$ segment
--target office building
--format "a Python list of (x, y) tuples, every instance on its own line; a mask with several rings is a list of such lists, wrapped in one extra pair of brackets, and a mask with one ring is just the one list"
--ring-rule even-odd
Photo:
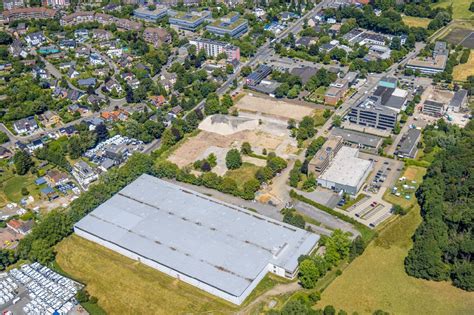
[(445, 42), (436, 42), (433, 52), (431, 57), (419, 57), (413, 58), (407, 62), (406, 68), (408, 68), (426, 74), (435, 74), (444, 71), (448, 59), (449, 53)]
[(227, 61), (231, 62), (235, 60), (240, 61), (240, 48), (225, 42), (211, 40), (200, 38), (197, 39), (190, 41), (190, 45), (191, 44), (196, 46), (197, 51), (204, 50), (207, 56), (216, 57), (220, 54), (225, 53), (227, 57)]
[(236, 12), (233, 12), (224, 17), (218, 19), (209, 25), (206, 26), (206, 30), (216, 35), (223, 36), (227, 34), (234, 38), (242, 35), (247, 32), (248, 28), (248, 21), (240, 17), (240, 13)]
[(401, 139), (397, 146), (395, 154), (402, 158), (408, 157), (409, 158), (415, 158), (418, 151), (418, 144), (421, 137), (421, 131), (417, 129), (410, 128), (407, 132)]
[(343, 138), (339, 136), (330, 136), (328, 140), (324, 144), (321, 148), (310, 161), (308, 167), (308, 172), (314, 174), (318, 176), (323, 172), (324, 172), (329, 165), (330, 161), (332, 160), (339, 150), (343, 145)]
[(143, 6), (138, 8), (133, 11), (133, 14), (136, 18), (151, 22), (155, 22), (159, 19), (164, 18), (167, 14), (168, 10), (166, 7), (162, 6), (156, 6), (155, 9), (151, 10), (147, 7)]
[(362, 159), (358, 157), (359, 151), (357, 148), (352, 148), (343, 146), (336, 155), (327, 169), (317, 179), (318, 184), (325, 188), (333, 190), (337, 192), (344, 191), (344, 192), (355, 196), (362, 186), (366, 179), (372, 169), (372, 161)]
[(211, 15), (211, 11), (197, 11), (185, 12), (169, 11), (169, 16), (170, 14), (169, 21), (170, 25), (177, 28), (185, 30), (194, 31), (208, 19)]
[(319, 236), (312, 233), (227, 203), (148, 175), (143, 175), (101, 205), (76, 224), (74, 228), (76, 234), (203, 290), (233, 303), (240, 305), (269, 271), (281, 277), (293, 279), (298, 273), (298, 257), (310, 254), (317, 244)]
[(381, 105), (381, 101), (380, 97), (375, 96), (371, 96), (366, 99), (360, 103), (351, 107), (348, 116), (350, 122), (363, 126), (371, 127), (383, 130), (390, 130), (394, 128), (396, 124), (397, 120), (397, 112), (391, 108)]

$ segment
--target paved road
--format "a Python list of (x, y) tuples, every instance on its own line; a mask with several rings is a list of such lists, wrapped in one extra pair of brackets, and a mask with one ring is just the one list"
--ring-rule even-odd
[(333, 230), (338, 229), (351, 233), (354, 238), (360, 234), (358, 230), (354, 228), (352, 224), (346, 222), (336, 217), (331, 215), (324, 211), (302, 202), (297, 201), (294, 205), (294, 208), (298, 211), (312, 218), (321, 223), (325, 226)]

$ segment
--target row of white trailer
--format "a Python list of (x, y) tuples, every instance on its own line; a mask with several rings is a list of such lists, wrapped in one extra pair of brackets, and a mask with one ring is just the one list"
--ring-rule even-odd
[(35, 263), (22, 265), (20, 269), (13, 269), (9, 272), (9, 276), (25, 287), (29, 300), (23, 308), (24, 314), (52, 314), (56, 313), (63, 314), (67, 314), (74, 306), (76, 302), (74, 298), (76, 294), (83, 286), (36, 262)]
[(0, 282), (0, 305), (3, 305), (11, 301), (17, 302), (15, 297), (17, 292), (18, 286), (12, 279), (8, 277), (4, 277)]

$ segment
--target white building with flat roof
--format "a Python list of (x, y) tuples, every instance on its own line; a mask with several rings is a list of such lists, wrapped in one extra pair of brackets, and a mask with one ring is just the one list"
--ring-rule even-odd
[(97, 243), (219, 297), (238, 305), (244, 301), (265, 275), (269, 272), (291, 279), (296, 276), (298, 269), (298, 257), (310, 254), (317, 244), (319, 236), (315, 234), (221, 201), (148, 175), (142, 175), (85, 217), (74, 226), (75, 234)]
[(328, 168), (318, 177), (317, 181), (320, 186), (339, 192), (340, 190), (355, 196), (362, 186), (372, 169), (372, 162), (358, 157), (359, 153), (358, 149), (344, 146), (338, 152)]

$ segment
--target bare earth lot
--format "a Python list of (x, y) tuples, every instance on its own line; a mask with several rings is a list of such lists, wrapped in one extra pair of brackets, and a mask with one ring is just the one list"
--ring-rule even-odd
[(284, 120), (293, 119), (299, 121), (305, 116), (311, 115), (314, 110), (313, 108), (305, 106), (293, 104), (286, 102), (268, 98), (258, 97), (253, 96), (249, 95), (245, 95), (234, 107), (241, 111), (249, 112), (254, 113), (260, 113), (265, 116), (271, 116), (275, 118), (279, 118)]

